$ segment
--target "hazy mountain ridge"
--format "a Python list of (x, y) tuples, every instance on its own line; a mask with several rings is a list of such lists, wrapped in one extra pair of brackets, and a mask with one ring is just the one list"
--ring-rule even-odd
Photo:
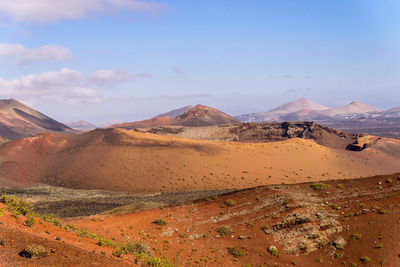
[(305, 120), (315, 120), (319, 121), (324, 120), (332, 120), (344, 118), (356, 118), (361, 115), (366, 116), (370, 115), (375, 117), (380, 116), (400, 116), (400, 107), (395, 108), (385, 111), (379, 109), (358, 101), (354, 101), (346, 105), (330, 108), (318, 104), (302, 97), (301, 99), (278, 106), (278, 107), (265, 112), (238, 115), (236, 118), (244, 122), (256, 122), (260, 123), (262, 122), (281, 121), (296, 120), (300, 121)]

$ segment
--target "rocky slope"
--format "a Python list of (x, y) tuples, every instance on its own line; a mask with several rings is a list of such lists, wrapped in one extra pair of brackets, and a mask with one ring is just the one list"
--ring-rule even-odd
[(56, 121), (41, 113), (21, 103), (14, 99), (10, 99), (6, 100), (0, 100), (0, 138), (11, 140), (31, 136), (43, 132), (53, 132), (71, 134), (78, 133), (65, 125)]

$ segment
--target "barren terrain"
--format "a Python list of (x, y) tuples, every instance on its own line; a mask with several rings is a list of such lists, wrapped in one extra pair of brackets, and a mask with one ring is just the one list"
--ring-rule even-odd
[(44, 134), (34, 137), (17, 140), (4, 144), (0, 149), (0, 181), (2, 185), (23, 187), (43, 184), (78, 189), (98, 189), (122, 192), (141, 193), (166, 192), (186, 190), (207, 190), (243, 188), (267, 184), (294, 183), (332, 179), (332, 177), (343, 178), (363, 177), (400, 171), (400, 160), (396, 155), (396, 150), (387, 151), (368, 148), (360, 152), (349, 151), (322, 146), (311, 140), (294, 138), (279, 142), (259, 143), (248, 143), (185, 139), (169, 136), (161, 136), (120, 129), (99, 129), (91, 132), (72, 136), (57, 134)]

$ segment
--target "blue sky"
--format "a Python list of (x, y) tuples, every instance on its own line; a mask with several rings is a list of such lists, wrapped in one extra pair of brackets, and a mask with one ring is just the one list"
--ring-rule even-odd
[(159, 113), (190, 104), (202, 103), (235, 115), (243, 113), (265, 111), (282, 103), (304, 97), (328, 106), (335, 106), (358, 100), (384, 109), (400, 105), (400, 5), (399, 1), (337, 0), (333, 1), (277, 0), (187, 0), (183, 1), (95, 0), (0, 0), (0, 98), (14, 97), (63, 122), (83, 119), (96, 123), (116, 119), (130, 121), (147, 118)]

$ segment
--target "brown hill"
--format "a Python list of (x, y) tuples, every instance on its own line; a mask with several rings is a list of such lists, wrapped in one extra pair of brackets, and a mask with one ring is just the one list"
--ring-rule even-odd
[(323, 178), (336, 177), (348, 178), (395, 172), (399, 171), (400, 159), (384, 151), (371, 148), (358, 152), (335, 149), (319, 145), (312, 140), (294, 138), (283, 141), (270, 143), (248, 143), (185, 139), (171, 136), (161, 136), (120, 129), (99, 129), (78, 135), (46, 134), (9, 142), (0, 147), (0, 185), (19, 186), (27, 186), (39, 183), (73, 188), (92, 189), (100, 189), (125, 192), (149, 192), (240, 188), (275, 183), (294, 183), (319, 180)]
[[(353, 134), (320, 125), (310, 121), (290, 121), (292, 122), (274, 123), (240, 123), (224, 125), (195, 127), (173, 126), (162, 126), (150, 128), (138, 129), (139, 131), (163, 135), (177, 136), (185, 138), (212, 140), (247, 142), (257, 143), (264, 142), (273, 142), (286, 140), (292, 138), (310, 139), (323, 146), (341, 149), (348, 149), (350, 145), (358, 141), (359, 138), (367, 135)], [(369, 141), (363, 143), (367, 143), (368, 146)]]
[(65, 125), (60, 123), (33, 109), (21, 103), (14, 99), (7, 100), (0, 100), (0, 137), (11, 140), (34, 135), (43, 132), (55, 132), (71, 134), (78, 133)]
[(206, 106), (201, 105), (197, 105), (189, 109), (181, 115), (174, 118), (169, 116), (158, 116), (154, 118), (146, 120), (135, 122), (119, 124), (114, 125), (109, 128), (121, 128), (126, 129), (143, 128), (161, 126), (171, 125), (180, 126), (201, 126), (214, 125), (236, 123), (240, 121), (220, 111)]
[[(100, 215), (87, 218), (68, 221), (82, 227), (88, 227), (89, 231), (102, 235), (109, 239), (114, 238), (121, 243), (127, 240), (136, 243), (144, 243), (153, 249), (158, 257), (166, 256), (178, 266), (275, 266), (382, 266), (397, 267), (400, 263), (400, 243), (398, 239), (400, 232), (399, 218), (400, 214), (400, 174), (359, 179), (333, 180), (313, 184), (279, 185), (258, 187), (182, 205), (121, 215), (108, 216)], [(273, 245), (276, 249), (276, 255), (270, 249)]]

